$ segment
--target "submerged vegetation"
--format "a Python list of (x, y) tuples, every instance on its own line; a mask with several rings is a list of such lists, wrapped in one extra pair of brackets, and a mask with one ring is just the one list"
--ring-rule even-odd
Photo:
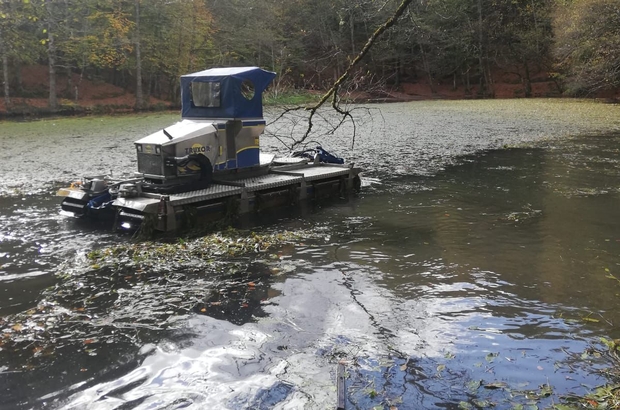
[(138, 345), (149, 333), (168, 330), (180, 325), (179, 319), (190, 313), (226, 317), (230, 320), (242, 323), (260, 315), (261, 301), (268, 288), (267, 283), (279, 274), (294, 271), (296, 267), (286, 263), (285, 248), (318, 236), (318, 233), (306, 230), (259, 234), (228, 229), (224, 231), (192, 239), (179, 239), (172, 243), (138, 242), (92, 250), (78, 261), (68, 263), (57, 272), (58, 283), (42, 293), (40, 301), (35, 308), (22, 313), (0, 318), (0, 354), (5, 362), (26, 370), (41, 363), (60, 349), (73, 349), (92, 356), (97, 354), (97, 348), (108, 343), (125, 342)]
[[(282, 275), (300, 270), (299, 264), (288, 259), (288, 255), (307, 242), (324, 240), (325, 232), (315, 229), (259, 233), (229, 229), (199, 237), (181, 238), (167, 242), (135, 242), (94, 249), (61, 267), (57, 274), (58, 283), (42, 293), (40, 301), (34, 309), (0, 319), (0, 355), (5, 366), (1, 370), (26, 372), (42, 367), (62, 354), (78, 355), (83, 366), (79, 371), (89, 373), (89, 359), (108, 352), (109, 344), (133, 346), (137, 351), (164, 333), (183, 328), (189, 315), (206, 315), (239, 324), (255, 321), (265, 314), (262, 307), (269, 302), (272, 285)], [(512, 383), (495, 377), (493, 367), (508, 367), (516, 360), (491, 351), (471, 365), (479, 371), (471, 376), (462, 374), (459, 355), (447, 352), (440, 358), (418, 358), (393, 350), (390, 357), (380, 359), (356, 353), (355, 340), (342, 340), (323, 354), (335, 360), (347, 360), (347, 398), (361, 408), (392, 409), (405, 408), (397, 380), (403, 380), (403, 384), (429, 379), (446, 390), (463, 391), (469, 399), (458, 402), (458, 408), (466, 410), (493, 408), (571, 410), (584, 409), (616, 409), (620, 401), (620, 340), (601, 339), (601, 347), (588, 349), (580, 354), (567, 353), (566, 363), (555, 363), (556, 368), (589, 367), (615, 382), (594, 389), (586, 395), (559, 396), (551, 384)], [(608, 369), (601, 365), (605, 362), (613, 364)], [(608, 273), (609, 279), (618, 280)]]
[(593, 410), (598, 409), (616, 409), (620, 408), (620, 339), (612, 340), (600, 338), (601, 347), (593, 347), (582, 354), (580, 358), (583, 360), (591, 360), (602, 361), (608, 365), (599, 371), (611, 382), (605, 385), (597, 387), (585, 395), (571, 395), (564, 397), (564, 401), (568, 406), (556, 407), (560, 410), (583, 409)]
[[(599, 386), (593, 389), (588, 393), (584, 395), (570, 395), (564, 398), (564, 402), (569, 406), (557, 407), (558, 410), (586, 409), (588, 410), (605, 409), (620, 409), (620, 339), (614, 339), (600, 338), (598, 346), (594, 346), (582, 353), (578, 359), (586, 361), (594, 361), (600, 363), (602, 367), (598, 370), (608, 381), (606, 385)], [(607, 278), (616, 282), (614, 285), (620, 284), (620, 280), (606, 268), (605, 270)]]
[[(147, 241), (120, 244), (91, 250), (59, 268), (56, 285), (44, 291), (37, 306), (27, 311), (0, 319), (0, 356), (3, 364), (2, 371), (27, 372), (42, 368), (63, 355), (79, 356), (79, 371), (88, 374), (98, 355), (109, 355), (110, 346), (130, 345), (137, 352), (142, 352), (144, 346), (172, 332), (185, 328), (190, 315), (205, 315), (239, 324), (255, 321), (266, 314), (263, 309), (273, 295), (273, 283), (304, 267), (288, 257), (295, 249), (317, 241), (324, 241), (326, 233), (321, 228), (260, 232), (229, 229), (197, 237), (181, 238), (169, 242)], [(409, 383), (427, 379), (449, 391), (464, 392), (469, 399), (458, 402), (458, 408), (468, 410), (490, 408), (574, 410), (579, 409), (617, 409), (620, 392), (620, 366), (603, 370), (605, 377), (619, 382), (594, 389), (588, 395), (559, 397), (552, 385), (517, 384), (494, 377), (493, 367), (509, 367), (515, 359), (505, 358), (498, 352), (489, 352), (473, 365), (479, 378), (462, 374), (460, 355), (447, 352), (440, 358), (417, 358), (393, 349), (390, 357), (379, 358), (356, 353), (356, 341), (343, 339), (327, 351), (318, 353), (336, 361), (347, 360), (347, 400), (361, 408), (392, 409), (405, 408), (397, 380)], [(591, 348), (581, 354), (568, 354), (566, 363), (556, 363), (556, 367), (594, 366), (609, 358), (616, 366), (620, 365), (620, 340), (602, 340), (601, 349)]]

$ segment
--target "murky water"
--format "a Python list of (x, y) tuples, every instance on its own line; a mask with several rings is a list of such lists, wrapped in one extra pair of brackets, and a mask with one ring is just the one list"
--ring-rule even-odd
[[(620, 107), (589, 102), (525, 100), (509, 101), (426, 102), (375, 106), (358, 112), (355, 143), (351, 150), (351, 126), (324, 145), (350, 158), (366, 170), (364, 192), (353, 201), (316, 208), (302, 217), (294, 214), (252, 228), (260, 235), (294, 231), (296, 239), (262, 252), (253, 252), (230, 258), (184, 258), (144, 268), (134, 256), (114, 266), (94, 267), (87, 253), (129, 243), (131, 239), (60, 217), (55, 190), (84, 174), (131, 173), (135, 165), (131, 141), (177, 120), (177, 115), (46, 120), (35, 123), (0, 123), (0, 333), (0, 408), (70, 408), (74, 409), (183, 408), (273, 409), (334, 408), (336, 401), (335, 374), (338, 361), (347, 361), (347, 408), (383, 408), (416, 409), (484, 407), (549, 406), (569, 392), (582, 394), (605, 380), (594, 371), (600, 363), (586, 349), (600, 337), (620, 338), (620, 282), (611, 276), (620, 277)], [(277, 140), (264, 137), (262, 146), (277, 148)], [(30, 318), (16, 328), (16, 317)]]

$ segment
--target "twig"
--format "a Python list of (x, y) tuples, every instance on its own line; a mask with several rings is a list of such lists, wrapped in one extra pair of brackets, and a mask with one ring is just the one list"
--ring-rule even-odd
[[(308, 124), (305, 132), (302, 138), (293, 142), (288, 148), (292, 150), (303, 143), (310, 135), (314, 126), (313, 119), (317, 112), (331, 96), (332, 102), (332, 108), (337, 112), (343, 116), (337, 127), (341, 126), (347, 118), (353, 120), (351, 111), (340, 108), (340, 101), (338, 93), (344, 81), (348, 78), (355, 67), (366, 55), (377, 39), (387, 30), (393, 26), (402, 15), (413, 0), (402, 0), (394, 14), (384, 23), (376, 29), (367, 41), (363, 48), (351, 62), (345, 71), (315, 105), (303, 108), (304, 110), (309, 111)], [(302, 109), (302, 107), (291, 108), (286, 110), (277, 118), (281, 118), (287, 113)], [(353, 141), (356, 138), (354, 134)]]

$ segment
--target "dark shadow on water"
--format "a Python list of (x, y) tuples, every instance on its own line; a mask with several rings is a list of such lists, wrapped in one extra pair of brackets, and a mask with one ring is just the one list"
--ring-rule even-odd
[(189, 261), (171, 266), (157, 266), (150, 272), (143, 271), (131, 259), (121, 258), (111, 265), (86, 269), (61, 278), (53, 288), (43, 292), (37, 307), (29, 311), (5, 317), (0, 324), (9, 333), (0, 338), (0, 361), (4, 366), (0, 375), (3, 403), (0, 407), (10, 409), (28, 408), (34, 404), (67, 397), (88, 387), (114, 380), (138, 367), (146, 356), (140, 352), (143, 346), (151, 344), (172, 343), (178, 348), (191, 343), (193, 332), (182, 325), (189, 315), (204, 315), (241, 325), (265, 316), (264, 305), (278, 293), (271, 288), (274, 278), (270, 267), (260, 262), (250, 262), (250, 257), (220, 259), (214, 263), (203, 261), (197, 265)]

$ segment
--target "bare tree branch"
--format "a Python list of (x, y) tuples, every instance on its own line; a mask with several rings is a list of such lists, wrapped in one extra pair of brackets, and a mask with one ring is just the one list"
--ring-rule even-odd
[(306, 141), (313, 130), (315, 124), (313, 120), (318, 111), (325, 103), (331, 97), (332, 102), (331, 106), (336, 112), (342, 116), (340, 122), (329, 132), (332, 134), (349, 118), (353, 123), (354, 128), (353, 143), (355, 140), (355, 124), (353, 120), (352, 111), (341, 108), (340, 103), (339, 91), (343, 84), (350, 76), (356, 66), (367, 54), (377, 39), (387, 30), (396, 24), (397, 20), (403, 15), (409, 5), (414, 0), (402, 0), (400, 4), (392, 16), (374, 31), (362, 49), (350, 63), (344, 73), (336, 80), (332, 86), (321, 98), (315, 105), (308, 107), (295, 107), (284, 110), (272, 123), (295, 111), (306, 110), (309, 114), (307, 120), (307, 127), (303, 136), (298, 140), (294, 139), (291, 145), (284, 144), (283, 140), (277, 137), (275, 137), (291, 151)]

